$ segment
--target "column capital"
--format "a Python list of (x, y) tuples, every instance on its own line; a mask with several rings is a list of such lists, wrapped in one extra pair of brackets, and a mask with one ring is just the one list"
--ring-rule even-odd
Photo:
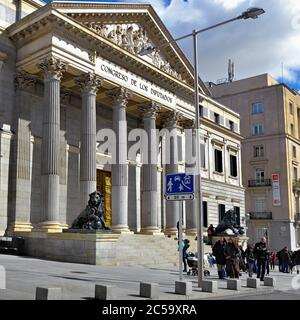
[(156, 119), (157, 114), (160, 110), (160, 107), (156, 102), (150, 101), (148, 102), (147, 102), (138, 106), (138, 108), (141, 113), (143, 119), (151, 118)]
[(57, 58), (51, 57), (47, 57), (39, 64), (38, 65), (39, 69), (41, 69), (44, 73), (44, 75), (45, 79), (54, 78), (58, 80), (60, 80), (67, 68), (67, 63), (64, 62)]
[(93, 94), (96, 94), (99, 88), (102, 84), (103, 83), (103, 79), (99, 76), (93, 73), (88, 73), (76, 78), (75, 79), (75, 83), (79, 85), (81, 88), (82, 95), (83, 94), (89, 93)]
[(20, 70), (16, 73), (14, 81), (16, 89), (26, 90), (29, 89), (34, 89), (37, 82), (37, 78), (33, 76), (27, 72), (23, 70)]
[(180, 126), (180, 122), (182, 119), (182, 115), (180, 112), (176, 111), (169, 111), (165, 113), (164, 112), (162, 119), (163, 123), (165, 128), (171, 127), (175, 127)]
[(180, 125), (185, 129), (195, 129), (195, 120), (193, 119), (184, 119), (180, 121)]
[(123, 87), (119, 87), (111, 90), (106, 91), (106, 95), (112, 98), (114, 102), (114, 104), (122, 107), (126, 107), (127, 104), (132, 95), (131, 91)]

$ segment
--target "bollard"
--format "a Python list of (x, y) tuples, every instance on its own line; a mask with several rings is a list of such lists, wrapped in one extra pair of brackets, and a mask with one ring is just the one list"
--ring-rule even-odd
[(115, 286), (105, 285), (95, 285), (95, 299), (100, 300), (112, 300), (116, 299), (116, 288)]
[(227, 289), (234, 290), (235, 290), (239, 291), (241, 288), (241, 280), (237, 279), (228, 279), (227, 282)]
[(272, 277), (264, 277), (264, 286), (266, 286), (275, 287), (276, 283), (276, 279)]
[(247, 287), (250, 288), (259, 288), (260, 286), (260, 280), (256, 278), (247, 278)]
[(61, 288), (45, 287), (37, 287), (36, 290), (36, 295), (35, 299), (38, 300), (62, 300), (62, 290)]
[(140, 285), (140, 296), (143, 297), (154, 299), (159, 297), (159, 285), (156, 283), (149, 283), (141, 282)]
[(202, 283), (202, 292), (216, 293), (214, 292), (216, 292), (218, 288), (218, 284), (217, 281), (205, 280), (203, 280)]
[(181, 281), (175, 281), (175, 292), (176, 294), (185, 295), (187, 296), (192, 294), (192, 284), (191, 282)]

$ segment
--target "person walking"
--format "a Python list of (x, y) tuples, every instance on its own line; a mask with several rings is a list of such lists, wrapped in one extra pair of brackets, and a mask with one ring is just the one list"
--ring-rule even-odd
[(248, 272), (249, 277), (252, 277), (254, 269), (255, 261), (254, 250), (254, 246), (252, 245), (248, 245), (247, 250), (246, 248), (245, 255), (247, 264)]
[(184, 268), (183, 272), (187, 272), (187, 258), (188, 256), (187, 251), (190, 246), (190, 241), (187, 239), (186, 238), (183, 242), (182, 255), (183, 260)]
[(260, 278), (261, 281), (264, 281), (265, 272), (266, 270), (266, 266), (268, 251), (266, 243), (266, 239), (267, 238), (263, 237), (260, 242), (256, 243), (254, 249), (254, 254), (257, 260), (257, 278)]
[(207, 232), (207, 234), (208, 238), (207, 245), (213, 245), (212, 241), (212, 237), (215, 233), (215, 229), (213, 225), (212, 224), (208, 227)]
[(219, 279), (223, 279), (227, 277), (225, 266), (226, 266), (226, 262), (225, 253), (226, 242), (224, 238), (220, 238), (215, 244), (212, 249), (213, 255), (215, 256), (216, 260), (217, 267)]
[(271, 252), (270, 257), (270, 266), (271, 270), (275, 270), (276, 253), (275, 252)]
[(240, 251), (237, 244), (234, 239), (230, 237), (226, 246), (225, 249), (226, 265), (229, 275), (230, 278), (239, 278), (239, 269), (240, 255)]
[(286, 246), (282, 252), (282, 263), (283, 271), (281, 272), (285, 273), (289, 273), (291, 262), (292, 261), (290, 252), (289, 252), (287, 247)]
[(278, 262), (279, 272), (283, 272), (283, 268), (282, 257), (284, 249), (281, 249), (283, 250), (278, 251), (276, 255), (276, 257), (278, 260)]
[(296, 251), (295, 251), (293, 255), (293, 265), (296, 267), (297, 275), (299, 275), (300, 269), (300, 249)]

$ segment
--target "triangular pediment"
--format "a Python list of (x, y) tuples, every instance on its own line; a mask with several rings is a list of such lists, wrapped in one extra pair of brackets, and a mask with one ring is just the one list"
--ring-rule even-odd
[[(51, 4), (57, 10), (65, 14), (96, 32), (102, 37), (110, 41), (133, 54), (134, 54), (152, 64), (159, 69), (175, 78), (192, 86), (193, 84), (193, 68), (188, 59), (176, 43), (162, 47), (157, 51), (144, 56), (139, 55), (142, 49), (152, 46), (159, 47), (173, 40), (170, 34), (150, 4), (109, 3), (82, 3), (55, 2)], [(200, 81), (200, 87), (203, 94), (210, 94), (202, 81)]]

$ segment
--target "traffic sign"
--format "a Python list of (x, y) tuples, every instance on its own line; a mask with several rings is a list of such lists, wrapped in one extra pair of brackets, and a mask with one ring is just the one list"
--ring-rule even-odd
[(189, 200), (193, 200), (194, 198), (194, 194), (184, 194), (180, 195), (165, 195), (166, 200), (174, 201)]
[(166, 189), (165, 194), (166, 200), (190, 200), (194, 199), (194, 176), (191, 174), (181, 173), (177, 173), (175, 174), (170, 174), (166, 176)]

